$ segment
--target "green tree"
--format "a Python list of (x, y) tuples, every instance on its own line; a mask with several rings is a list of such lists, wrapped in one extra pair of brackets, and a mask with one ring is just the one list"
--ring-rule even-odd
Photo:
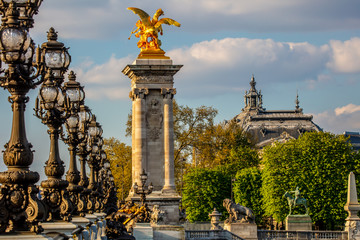
[(228, 123), (221, 123), (210, 126), (205, 129), (203, 134), (199, 135), (198, 138), (196, 157), (198, 164), (197, 166), (214, 168), (214, 167), (226, 165), (234, 170), (233, 176), (237, 171), (243, 168), (258, 165), (259, 161), (257, 151), (253, 149), (254, 145), (249, 139), (248, 135), (244, 132), (240, 126), (233, 122)]
[[(174, 137), (175, 145), (174, 154), (175, 162), (179, 162), (179, 160), (183, 158), (188, 159), (192, 159), (193, 155), (195, 149), (199, 148), (199, 144), (208, 144), (208, 142), (203, 142), (199, 141), (200, 136), (204, 135), (208, 129), (212, 128), (214, 124), (214, 119), (219, 111), (211, 107), (201, 106), (194, 109), (187, 106), (178, 105), (176, 101), (173, 101), (174, 119)], [(195, 165), (198, 163), (194, 163)]]
[(283, 196), (286, 191), (294, 190), (298, 185), (302, 194), (308, 201), (309, 209), (309, 213), (314, 223), (321, 229), (336, 229), (342, 226), (347, 215), (343, 208), (346, 202), (347, 184), (347, 177), (350, 171), (354, 171), (359, 168), (359, 156), (351, 150), (351, 146), (343, 135), (335, 135), (330, 133), (320, 132), (309, 132), (302, 135), (297, 139), (291, 140), (285, 143), (269, 146), (264, 149), (262, 163), (264, 167), (262, 177), (263, 181), (262, 190), (265, 214), (274, 217), (276, 221), (283, 221), (288, 213), (287, 201)]
[(252, 209), (255, 215), (256, 219), (256, 223), (259, 225), (264, 224), (264, 220), (263, 218), (264, 212), (262, 204), (262, 199), (261, 190), (262, 182), (261, 171), (256, 167), (251, 167), (249, 168), (245, 168), (239, 171), (236, 175), (236, 179), (233, 185), (234, 200), (237, 203)]
[(222, 203), (225, 198), (230, 198), (231, 185), (231, 179), (227, 173), (220, 168), (214, 169), (196, 168), (191, 170), (184, 176), (183, 205), (186, 209), (187, 218), (190, 222), (199, 221), (209, 221), (209, 217), (208, 214), (212, 212), (214, 208), (223, 213), (223, 218), (227, 214), (226, 210), (223, 206)]
[(115, 180), (114, 179), (117, 190), (117, 196), (119, 200), (124, 200), (127, 196), (131, 187), (132, 181), (132, 151), (130, 146), (128, 146), (124, 143), (117, 139), (112, 137), (110, 138), (104, 139), (104, 149), (110, 162), (110, 167)]

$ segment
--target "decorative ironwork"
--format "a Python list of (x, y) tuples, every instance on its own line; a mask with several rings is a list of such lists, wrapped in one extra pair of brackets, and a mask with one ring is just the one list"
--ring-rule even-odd
[(35, 109), (35, 116), (42, 120), (42, 123), (47, 125), (49, 129), (48, 132), (50, 136), (50, 151), (49, 158), (45, 163), (45, 173), (48, 179), (41, 182), (41, 185), (43, 189), (43, 199), (49, 215), (48, 220), (62, 219), (66, 221), (71, 220), (71, 214), (73, 207), (65, 191), (69, 184), (67, 181), (61, 179), (65, 171), (64, 162), (60, 159), (58, 143), (59, 135), (61, 132), (61, 127), (62, 125), (70, 115), (67, 109), (70, 107), (68, 98), (65, 98), (59, 86), (58, 82), (55, 81), (54, 76), (51, 69), (49, 69), (45, 77), (45, 81), (40, 89), (39, 94), (36, 100)]
[(146, 195), (147, 195), (151, 194), (153, 190), (153, 186), (151, 182), (149, 186), (147, 186), (145, 185), (148, 177), (147, 176), (144, 169), (143, 170), (142, 174), (140, 174), (140, 178), (141, 184), (139, 187), (136, 181), (133, 186), (133, 188), (135, 193), (140, 195), (141, 206), (142, 205), (144, 205), (146, 201)]
[(89, 184), (88, 176), (87, 178), (86, 173), (86, 164), (87, 158), (91, 150), (89, 144), (89, 139), (88, 130), (92, 114), (89, 108), (85, 105), (81, 105), (80, 110), (78, 114), (79, 116), (79, 121), (78, 136), (79, 142), (77, 152), (78, 157), (79, 155), (80, 167), (80, 180), (78, 184), (83, 188), (82, 192), (81, 192), (80, 196), (86, 204), (79, 209), (78, 209), (80, 216), (84, 216), (88, 209), (88, 205), (89, 197), (91, 190), (87, 188)]
[(91, 190), (88, 200), (88, 213), (92, 213), (100, 209), (101, 205), (99, 201), (99, 197), (97, 179), (97, 175), (98, 167), (100, 160), (100, 151), (102, 144), (102, 139), (101, 137), (102, 133), (102, 129), (100, 124), (96, 120), (96, 116), (92, 115), (91, 123), (90, 121), (88, 130), (89, 138), (89, 145), (91, 149), (88, 160), (88, 164), (90, 169), (90, 173), (88, 189)]
[(1, 63), (7, 64), (4, 69), (0, 63), (0, 86), (8, 90), (11, 95), (9, 98), (13, 113), (13, 117), (11, 134), (9, 142), (5, 145), (5, 149), (3, 159), (8, 169), (4, 172), (0, 172), (0, 190), (1, 194), (0, 199), (0, 208), (2, 213), (0, 217), (0, 232), (22, 230), (29, 230), (35, 232), (41, 232), (42, 228), (37, 223), (45, 219), (45, 209), (43, 204), (37, 196), (39, 192), (38, 188), (34, 185), (39, 179), (39, 174), (30, 170), (29, 167), (33, 161), (33, 156), (32, 145), (27, 141), (25, 127), (25, 118), (24, 116), (25, 106), (29, 99), (26, 95), (30, 89), (34, 88), (43, 81), (43, 76), (39, 79), (37, 77), (44, 73), (44, 64), (37, 53), (36, 62), (32, 62), (35, 50), (35, 45), (29, 35), (29, 29), (33, 24), (33, 15), (37, 13), (42, 1), (41, 0), (25, 1), (8, 1), (0, 0), (0, 12), (2, 16), (2, 21), (0, 31), (0, 47)]
[(66, 128), (67, 132), (67, 137), (61, 135), (62, 139), (69, 147), (70, 159), (69, 168), (66, 174), (66, 179), (69, 183), (67, 190), (69, 193), (70, 200), (72, 204), (77, 207), (74, 210), (73, 214), (79, 213), (84, 216), (84, 209), (86, 205), (85, 201), (82, 195), (80, 194), (83, 189), (83, 186), (78, 185), (80, 181), (80, 177), (78, 169), (77, 170), (76, 155), (77, 147), (81, 140), (80, 141), (78, 133), (79, 123), (79, 118), (78, 113), (80, 109), (80, 105), (83, 103), (85, 96), (83, 88), (76, 80), (75, 72), (71, 71), (68, 77), (68, 81), (64, 83), (63, 88), (69, 101), (69, 107), (70, 117), (68, 117), (65, 123)]

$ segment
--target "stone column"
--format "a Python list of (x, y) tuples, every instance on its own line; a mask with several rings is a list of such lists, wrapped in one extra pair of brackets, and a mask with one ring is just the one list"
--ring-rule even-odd
[(176, 89), (166, 88), (161, 88), (161, 94), (163, 95), (164, 117), (164, 186), (162, 190), (163, 193), (175, 193), (176, 189), (175, 188), (175, 179), (174, 169), (175, 165), (174, 162), (174, 140), (173, 117), (173, 103), (172, 101), (173, 97), (176, 93)]
[[(153, 205), (158, 205), (160, 210), (166, 212), (166, 219), (163, 221), (168, 224), (175, 225), (179, 223), (179, 206), (181, 197), (175, 192), (174, 169), (174, 144), (173, 119), (172, 98), (175, 93), (174, 84), (174, 75), (181, 69), (182, 65), (173, 65), (171, 59), (141, 59), (137, 58), (132, 64), (125, 67), (123, 73), (131, 79), (131, 91), (130, 96), (133, 101), (132, 136), (132, 176), (133, 182), (140, 183), (140, 175), (144, 169), (148, 176), (147, 184), (152, 183), (154, 187), (153, 192), (145, 198), (151, 209)], [(140, 197), (131, 191), (127, 199), (137, 202), (140, 201)]]
[(132, 173), (132, 182), (135, 183), (135, 182), (140, 183), (140, 176), (142, 169), (146, 169), (146, 143), (145, 114), (146, 110), (145, 101), (145, 97), (149, 92), (147, 88), (133, 88), (130, 93), (130, 97), (133, 102), (132, 110), (133, 108), (132, 119), (133, 123), (132, 128), (132, 162), (133, 163), (132, 168), (133, 169)]

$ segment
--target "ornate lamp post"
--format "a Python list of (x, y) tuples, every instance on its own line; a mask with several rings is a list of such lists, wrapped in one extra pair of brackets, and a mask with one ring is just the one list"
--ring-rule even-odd
[[(38, 56), (44, 64), (44, 68), (48, 70), (45, 77), (45, 81), (40, 89), (38, 98), (36, 100), (35, 111), (35, 115), (42, 120), (42, 123), (46, 124), (49, 128), (48, 132), (50, 136), (50, 152), (48, 161), (46, 161), (45, 172), (48, 179), (42, 182), (43, 192), (44, 197), (43, 199), (49, 214), (48, 220), (57, 220), (61, 219), (69, 221), (73, 207), (68, 199), (66, 189), (68, 182), (61, 179), (64, 173), (64, 163), (60, 158), (58, 144), (59, 135), (62, 130), (61, 126), (66, 120), (70, 116), (69, 111), (69, 99), (65, 98), (60, 87), (63, 81), (63, 76), (70, 63), (70, 56), (62, 43), (57, 42), (57, 35), (54, 28), (50, 28), (47, 38), (48, 42), (43, 43), (40, 52)], [(54, 76), (54, 70), (57, 76)]]
[[(88, 164), (90, 169), (90, 173), (88, 189), (92, 191), (89, 197), (88, 203), (88, 211), (89, 213), (93, 213), (95, 209), (98, 209), (100, 203), (96, 200), (98, 200), (97, 196), (98, 196), (97, 188), (96, 175), (96, 166), (99, 162), (99, 150), (100, 152), (99, 143), (99, 139), (101, 138), (102, 130), (100, 125), (96, 120), (96, 116), (92, 114), (92, 117), (91, 121), (89, 125), (88, 132), (90, 138), (89, 141), (91, 148), (91, 152), (88, 159)], [(92, 204), (91, 208), (89, 205)]]
[(86, 175), (86, 163), (87, 157), (91, 150), (90, 146), (88, 145), (89, 141), (88, 132), (88, 126), (90, 123), (92, 114), (90, 109), (86, 106), (81, 104), (79, 114), (78, 112), (79, 118), (79, 123), (80, 123), (78, 131), (78, 136), (81, 141), (78, 145), (78, 150), (77, 155), (79, 156), (80, 166), (80, 180), (79, 185), (84, 187), (85, 188), (87, 187), (89, 183), (88, 178)]
[(63, 141), (69, 146), (70, 159), (69, 168), (66, 174), (66, 180), (70, 183), (67, 189), (69, 193), (70, 200), (75, 208), (73, 214), (77, 212), (81, 213), (86, 206), (84, 201), (82, 197), (79, 197), (80, 192), (83, 190), (83, 187), (79, 186), (80, 177), (79, 172), (77, 168), (76, 158), (76, 154), (77, 146), (80, 142), (78, 136), (79, 117), (78, 113), (80, 109), (80, 105), (83, 103), (85, 96), (83, 89), (79, 82), (76, 81), (76, 77), (73, 71), (71, 71), (68, 77), (68, 81), (64, 83), (64, 87), (63, 88), (69, 100), (69, 107), (70, 117), (66, 120), (65, 124), (67, 132), (67, 137), (62, 136)]
[(47, 125), (49, 129), (48, 132), (50, 136), (50, 151), (49, 158), (46, 162), (45, 173), (48, 179), (41, 182), (43, 189), (44, 202), (47, 208), (49, 215), (48, 220), (62, 219), (67, 221), (70, 220), (70, 216), (73, 208), (67, 196), (66, 189), (68, 182), (61, 179), (64, 173), (64, 163), (60, 158), (58, 144), (58, 140), (62, 125), (69, 116), (68, 112), (66, 110), (69, 106), (69, 100), (63, 96), (62, 92), (54, 78), (50, 69), (44, 79), (45, 80), (39, 92), (39, 96), (36, 100), (35, 111), (35, 115), (42, 120), (42, 123)]
[(134, 185), (133, 184), (134, 191), (135, 193), (140, 195), (141, 206), (142, 204), (143, 206), (146, 200), (146, 195), (151, 194), (153, 190), (153, 186), (151, 182), (149, 186), (147, 186), (145, 185), (148, 177), (147, 176), (144, 169), (143, 170), (142, 174), (140, 174), (140, 178), (141, 184), (139, 189), (139, 187), (136, 181)]
[[(25, 106), (29, 99), (26, 95), (29, 90), (36, 87), (42, 81), (34, 81), (42, 71), (42, 62), (32, 63), (35, 48), (27, 30), (33, 26), (33, 15), (37, 13), (42, 0), (36, 0), (26, 1), (20, 0), (14, 1), (4, 0), (0, 0), (0, 10), (2, 17), (0, 32), (1, 61), (7, 65), (7, 70), (0, 70), (3, 75), (0, 79), (1, 86), (9, 91), (11, 95), (8, 100), (12, 105), (13, 117), (11, 135), (9, 142), (5, 145), (5, 149), (3, 159), (9, 170), (0, 173), (1, 192), (0, 201), (1, 216), (0, 217), (0, 232), (15, 230), (30, 230), (39, 233), (42, 229), (38, 226), (38, 222), (44, 218), (45, 212), (44, 206), (37, 197), (38, 189), (34, 185), (39, 179), (39, 174), (28, 169), (33, 160), (32, 145), (27, 141), (25, 127), (25, 120), (24, 116)], [(37, 67), (38, 72), (36, 74), (32, 65)]]
[(81, 194), (83, 199), (87, 205), (79, 212), (80, 216), (84, 216), (88, 208), (92, 209), (92, 203), (89, 199), (89, 195), (92, 191), (88, 189), (89, 181), (86, 175), (86, 163), (87, 157), (91, 151), (91, 147), (89, 144), (88, 126), (90, 123), (92, 114), (89, 108), (85, 105), (81, 105), (80, 110), (78, 114), (79, 116), (80, 124), (78, 130), (78, 135), (79, 141), (77, 155), (79, 156), (80, 166), (80, 180), (79, 185), (84, 188)]
[(100, 209), (97, 211), (102, 212), (105, 210), (105, 205), (108, 199), (107, 198), (107, 194), (110, 189), (109, 182), (110, 167), (110, 163), (107, 159), (107, 156), (104, 150), (100, 150), (100, 161), (98, 175), (98, 184), (99, 200), (101, 204)]
[(105, 162), (104, 167), (106, 170), (106, 174), (104, 188), (103, 186), (104, 192), (104, 198), (103, 205), (104, 203), (103, 209), (102, 211), (109, 215), (110, 214), (117, 211), (118, 210), (117, 206), (117, 202), (116, 189), (114, 180), (115, 180), (111, 172), (110, 168), (110, 164), (107, 160), (107, 162)]
[(103, 194), (102, 187), (103, 189), (101, 175), (102, 174), (101, 170), (103, 169), (103, 157), (107, 158), (105, 153), (102, 149), (103, 146), (102, 129), (99, 123), (100, 129), (100, 135), (97, 142), (97, 145), (99, 149), (96, 155), (96, 161), (94, 165), (94, 173), (96, 185), (96, 189), (97, 195), (96, 193), (95, 210), (96, 212), (100, 213), (103, 207)]

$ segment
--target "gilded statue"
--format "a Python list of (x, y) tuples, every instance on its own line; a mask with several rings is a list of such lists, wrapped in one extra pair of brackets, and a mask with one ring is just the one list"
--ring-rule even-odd
[(133, 33), (139, 40), (137, 46), (141, 49), (141, 53), (149, 53), (155, 55), (157, 54), (164, 55), (165, 52), (160, 48), (161, 44), (161, 40), (158, 39), (159, 35), (163, 35), (163, 31), (162, 24), (172, 25), (180, 27), (180, 23), (170, 18), (163, 18), (159, 19), (160, 15), (161, 16), (165, 14), (161, 8), (156, 11), (152, 19), (146, 12), (138, 8), (130, 7), (127, 9), (132, 11), (140, 17), (140, 20), (137, 21), (129, 38), (130, 39)]

